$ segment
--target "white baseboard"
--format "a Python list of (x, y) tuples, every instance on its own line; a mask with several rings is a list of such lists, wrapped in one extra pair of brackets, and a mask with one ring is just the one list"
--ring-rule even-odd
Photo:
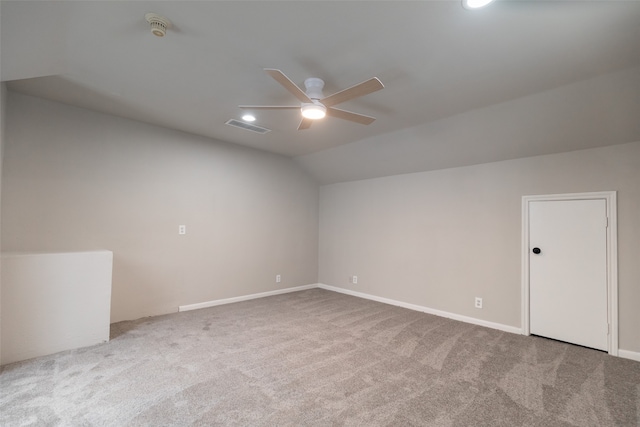
[(633, 360), (638, 361), (640, 362), (640, 352), (636, 352), (632, 351), (619, 349), (618, 351), (618, 355), (619, 357)]
[(260, 298), (294, 292), (316, 288), (319, 286), (316, 284), (310, 284), (296, 287), (288, 288), (265, 292), (241, 296), (198, 303), (180, 306), (178, 310), (180, 312), (193, 310), (210, 307), (227, 304), (250, 300)]
[[(522, 329), (520, 328), (461, 315), (414, 304), (404, 302), (329, 285), (318, 283), (265, 292), (236, 297), (180, 306), (179, 307), (180, 312), (193, 310), (238, 302), (271, 296), (317, 288), (345, 294), (405, 308), (430, 314), (455, 320), (503, 331), (516, 334), (522, 334)], [(640, 352), (619, 349), (617, 357), (640, 361)]]
[(517, 327), (496, 323), (461, 315), (434, 309), (427, 307), (376, 296), (343, 288), (336, 287), (324, 284), (318, 284), (317, 287), (328, 290), (366, 299), (397, 306), (455, 320), (477, 325), (512, 333), (518, 334), (522, 334), (522, 329)]

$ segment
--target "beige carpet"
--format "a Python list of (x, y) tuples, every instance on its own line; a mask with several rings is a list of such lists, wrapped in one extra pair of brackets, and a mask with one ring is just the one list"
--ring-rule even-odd
[(112, 340), (105, 344), (4, 366), (0, 372), (0, 426), (329, 426), (352, 425), (375, 426), (640, 426), (640, 363), (609, 356), (604, 353), (541, 338), (519, 336), (323, 290), (315, 289), (278, 296), (112, 325)]

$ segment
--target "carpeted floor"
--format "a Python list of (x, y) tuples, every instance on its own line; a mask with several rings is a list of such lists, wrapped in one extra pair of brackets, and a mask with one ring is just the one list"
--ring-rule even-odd
[(110, 343), (4, 366), (0, 372), (0, 426), (321, 426), (354, 425), (373, 426), (640, 426), (640, 363), (610, 356), (604, 353), (537, 337), (520, 336), (323, 290), (315, 289), (240, 303), (114, 324)]

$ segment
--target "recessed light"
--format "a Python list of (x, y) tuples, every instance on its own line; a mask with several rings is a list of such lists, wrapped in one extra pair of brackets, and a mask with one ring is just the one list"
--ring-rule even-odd
[(242, 119), (247, 122), (252, 122), (256, 120), (256, 117), (250, 114), (246, 114), (242, 116)]
[(485, 6), (492, 2), (494, 0), (462, 0), (462, 4), (465, 9), (469, 9), (472, 10), (484, 7)]

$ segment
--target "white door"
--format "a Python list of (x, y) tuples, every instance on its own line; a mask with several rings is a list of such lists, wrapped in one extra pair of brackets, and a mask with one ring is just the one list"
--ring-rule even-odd
[(606, 199), (584, 200), (533, 201), (529, 203), (530, 333), (602, 350), (608, 351), (607, 292), (607, 230)]

